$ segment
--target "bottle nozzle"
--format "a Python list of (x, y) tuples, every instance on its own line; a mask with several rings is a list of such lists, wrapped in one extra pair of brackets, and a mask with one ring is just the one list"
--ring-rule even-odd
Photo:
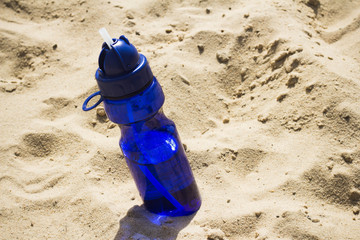
[(112, 47), (113, 40), (112, 39), (109, 34), (105, 28), (100, 28), (99, 31), (100, 34), (107, 45), (108, 45), (109, 49), (113, 48)]

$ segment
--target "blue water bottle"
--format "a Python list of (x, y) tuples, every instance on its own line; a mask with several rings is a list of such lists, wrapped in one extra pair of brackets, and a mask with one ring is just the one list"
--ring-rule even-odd
[[(87, 111), (92, 109), (102, 102), (109, 119), (120, 126), (121, 132), (120, 146), (143, 201), (146, 209), (157, 214), (171, 216), (180, 216), (189, 215), (195, 212), (200, 208), (201, 200), (198, 188), (174, 123), (164, 115), (162, 108), (165, 98), (161, 87), (151, 70), (146, 57), (138, 52), (124, 35), (117, 39), (111, 39), (105, 29), (101, 29), (100, 33), (105, 40), (99, 58), (99, 66), (95, 75), (100, 91), (89, 96), (84, 102), (83, 110)], [(91, 107), (87, 107), (88, 101), (97, 95), (101, 95), (99, 101)]]

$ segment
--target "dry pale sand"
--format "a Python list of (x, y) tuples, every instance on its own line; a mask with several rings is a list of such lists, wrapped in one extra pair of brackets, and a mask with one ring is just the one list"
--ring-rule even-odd
[[(330, 0), (225, 1), (215, 0), (140, 1), (90, 0), (53, 1), (49, 0), (0, 0), (0, 87), (1, 91), (0, 204), (0, 239), (210, 239), (360, 239), (360, 105), (360, 1)], [(104, 25), (115, 38), (124, 33), (149, 60), (153, 71), (163, 87), (167, 98), (163, 110), (176, 123), (202, 194), (203, 204), (198, 213), (190, 217), (160, 218), (145, 211), (118, 145), (119, 129), (98, 111), (84, 112), (80, 108), (85, 97), (97, 90), (94, 75), (102, 42), (97, 30)]]

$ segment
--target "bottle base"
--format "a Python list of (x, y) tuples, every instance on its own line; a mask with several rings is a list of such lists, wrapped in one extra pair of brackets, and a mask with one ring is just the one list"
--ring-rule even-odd
[(145, 209), (152, 213), (159, 215), (172, 217), (176, 217), (187, 216), (191, 215), (195, 213), (200, 209), (201, 205), (201, 200), (200, 202), (198, 208), (191, 211), (187, 211), (181, 210), (176, 209), (168, 211), (155, 211), (152, 209), (147, 208), (145, 204)]
[(182, 205), (181, 209), (176, 208), (167, 198), (161, 197), (156, 199), (148, 200), (144, 199), (144, 205), (147, 210), (151, 212), (159, 215), (172, 216), (172, 217), (179, 216), (185, 216), (190, 215), (198, 211), (201, 205), (201, 200), (199, 192), (195, 181), (188, 186), (174, 193), (172, 193), (173, 197)]

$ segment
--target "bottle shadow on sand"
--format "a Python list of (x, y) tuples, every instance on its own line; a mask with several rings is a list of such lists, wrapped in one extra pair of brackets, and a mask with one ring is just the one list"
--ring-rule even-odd
[(120, 221), (120, 226), (114, 240), (123, 240), (127, 239), (138, 240), (172, 240), (176, 239), (179, 232), (188, 225), (195, 215), (196, 213), (189, 216), (177, 217), (172, 217), (162, 216), (148, 212), (143, 206), (137, 205), (128, 210), (127, 214)]

